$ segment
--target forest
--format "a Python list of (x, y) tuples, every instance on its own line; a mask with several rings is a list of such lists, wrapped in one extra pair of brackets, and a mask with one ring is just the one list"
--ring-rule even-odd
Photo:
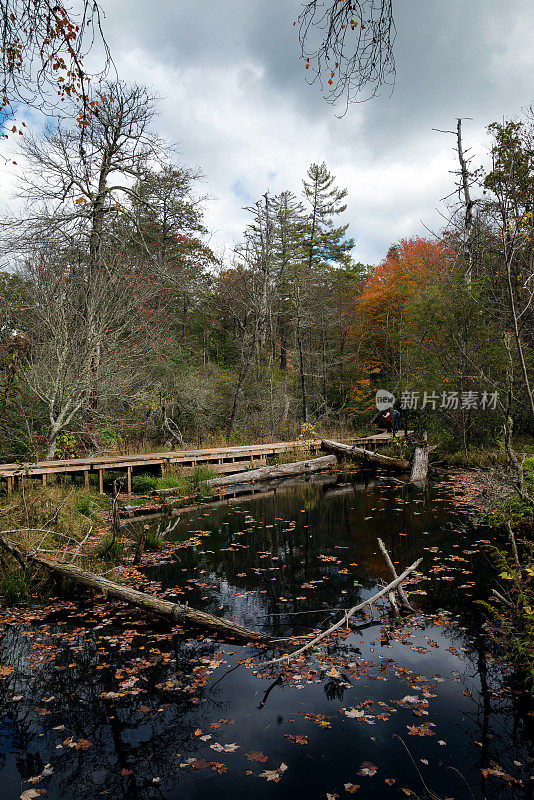
[(83, 131), (66, 125), (22, 138), (22, 150), (29, 166), (22, 181), (23, 211), (2, 221), (3, 248), (10, 266), (2, 274), (0, 453), (3, 461), (76, 456), (113, 448), (161, 448), (296, 438), (303, 427), (363, 432), (373, 419), (374, 395), (381, 387), (393, 392), (413, 424), (426, 429), (453, 455), (510, 442), (513, 435), (532, 434), (534, 395), (531, 376), (533, 353), (533, 200), (532, 155), (534, 124), (532, 114), (487, 126), (491, 163), (485, 168), (465, 161), (459, 120), (455, 137), (459, 156), (456, 195), (446, 227), (437, 234), (394, 241), (379, 265), (355, 263), (343, 215), (350, 198), (324, 163), (310, 165), (300, 184), (276, 195), (266, 193), (247, 208), (249, 223), (232, 253), (215, 254), (203, 223), (205, 181), (197, 169), (179, 163), (174, 152), (155, 133), (156, 103), (146, 88), (121, 83), (106, 87), (97, 100), (98, 110)]
[[(424, 12), (396, 8), (390, 0), (309, 0), (290, 9), (300, 77), (290, 74), (277, 3), (251, 2), (247, 12), (208, 2), (203, 13), (185, 3), (163, 3), (151, 19), (137, 5), (124, 20), (107, 2), (0, 1), (0, 120), (3, 126), (0, 175), (6, 194), (0, 213), (0, 791), (1, 800), (91, 800), (112, 795), (121, 800), (212, 800), (214, 796), (337, 800), (353, 793), (366, 800), (531, 800), (534, 686), (534, 105), (485, 117), (483, 147), (455, 101), (449, 130), (432, 129), (441, 157), (424, 165), (420, 140), (410, 140), (410, 154), (395, 155), (388, 135), (406, 144), (406, 119), (416, 110), (419, 86), (405, 66), (425, 58), (441, 74), (431, 49), (445, 48), (452, 71), (454, 25), (415, 56), (410, 47)], [(293, 181), (296, 149), (251, 122), (265, 98), (276, 125), (298, 107), (299, 148), (315, 156)], [(232, 186), (218, 206), (235, 219), (228, 197), (239, 198), (240, 235), (221, 239), (213, 224), (220, 164), (241, 149), (249, 184), (232, 162), (224, 180)], [(433, 196), (439, 224), (416, 223), (416, 196), (436, 162), (444, 172), (427, 183), (447, 187), (445, 197)], [(403, 119), (376, 116), (363, 110), (396, 85), (398, 52)], [(208, 49), (208, 71), (181, 106), (157, 90), (183, 88), (204, 59)], [(247, 114), (240, 116), (225, 47), (241, 64), (236, 83), (246, 96)], [(183, 116), (184, 143), (169, 136), (169, 109)], [(372, 183), (359, 185), (350, 168), (367, 157)], [(199, 131), (211, 170), (189, 156)], [(152, 46), (148, 67), (155, 86), (137, 80), (136, 69)], [(359, 259), (367, 235), (383, 250), (377, 258)], [(239, 50), (251, 35), (256, 72)], [(488, 49), (482, 61), (488, 69), (505, 57)], [(238, 143), (232, 152), (224, 138), (225, 124)], [(425, 126), (429, 95), (417, 111)], [(387, 170), (376, 153), (389, 147)], [(272, 95), (268, 81), (283, 74)]]

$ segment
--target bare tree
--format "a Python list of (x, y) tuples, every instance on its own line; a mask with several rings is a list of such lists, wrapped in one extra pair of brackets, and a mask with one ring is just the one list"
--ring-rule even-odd
[(155, 165), (167, 150), (150, 128), (155, 113), (154, 98), (144, 87), (115, 83), (103, 88), (96, 99), (97, 106), (84, 132), (64, 125), (48, 129), (42, 137), (30, 135), (22, 141), (22, 150), (30, 165), (21, 181), (21, 195), (28, 202), (23, 219), (7, 221), (2, 228), (14, 231), (14, 248), (20, 247), (21, 237), (25, 243), (39, 247), (52, 236), (65, 247), (70, 247), (74, 241), (88, 250), (87, 281), (99, 270), (100, 251), (105, 223), (122, 213), (127, 212), (132, 198), (142, 202), (136, 191), (135, 184), (143, 170)]
[(240, 365), (238, 379), (234, 394), (226, 435), (227, 441), (230, 441), (234, 428), (238, 409), (246, 380), (252, 367), (257, 352), (265, 343), (269, 293), (273, 276), (274, 264), (274, 224), (272, 203), (267, 192), (261, 201), (246, 209), (252, 214), (252, 220), (245, 232), (245, 244), (237, 249), (237, 254), (242, 264), (247, 270), (249, 278), (249, 303), (238, 323), (241, 329)]
[[(80, 279), (74, 253), (62, 252), (53, 243), (25, 263), (20, 272), (25, 281), (24, 311), (29, 347), (19, 371), (22, 381), (43, 409), (47, 459), (54, 458), (58, 435), (71, 428), (79, 418), (92, 391), (97, 390), (100, 400), (98, 419), (105, 419), (110, 407), (127, 407), (138, 386), (139, 376), (151, 355), (150, 347), (157, 333), (153, 332), (149, 314), (153, 289), (142, 264), (128, 263), (126, 252), (106, 252), (106, 269), (93, 277), (88, 289)], [(94, 359), (98, 349), (99, 360)]]

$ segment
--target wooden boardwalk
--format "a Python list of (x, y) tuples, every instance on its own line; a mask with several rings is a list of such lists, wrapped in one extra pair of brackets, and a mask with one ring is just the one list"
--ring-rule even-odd
[[(135, 468), (159, 467), (162, 475), (173, 465), (189, 468), (205, 465), (217, 473), (242, 471), (250, 467), (265, 465), (268, 457), (294, 450), (306, 450), (314, 454), (320, 450), (321, 439), (314, 440), (282, 442), (265, 444), (194, 450), (181, 450), (156, 453), (113, 456), (108, 455), (93, 457), (20, 463), (8, 463), (0, 464), (0, 478), (7, 482), (7, 493), (11, 494), (15, 481), (25, 476), (29, 478), (40, 478), (44, 486), (49, 475), (83, 475), (85, 488), (89, 488), (89, 477), (91, 473), (98, 474), (100, 494), (104, 492), (104, 471), (118, 471), (126, 473), (128, 494), (132, 492), (132, 475)], [(346, 443), (364, 446), (371, 449), (382, 444), (391, 438), (391, 434), (384, 433), (362, 438), (344, 439)], [(399, 437), (404, 435), (399, 431)]]

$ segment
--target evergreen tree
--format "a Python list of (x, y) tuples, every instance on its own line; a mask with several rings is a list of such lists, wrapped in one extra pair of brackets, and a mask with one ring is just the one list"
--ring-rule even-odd
[(351, 238), (346, 238), (348, 224), (335, 226), (335, 218), (346, 210), (347, 204), (343, 202), (348, 190), (336, 188), (335, 178), (328, 170), (324, 162), (320, 165), (311, 164), (307, 172), (307, 178), (303, 182), (303, 195), (309, 209), (306, 218), (306, 229), (303, 244), (306, 256), (305, 262), (308, 270), (329, 262), (335, 262), (346, 265), (355, 241)]

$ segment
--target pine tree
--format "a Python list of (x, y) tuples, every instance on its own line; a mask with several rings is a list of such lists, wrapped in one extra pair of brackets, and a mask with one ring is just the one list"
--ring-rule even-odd
[(335, 227), (335, 218), (346, 210), (347, 204), (343, 202), (347, 194), (347, 189), (338, 189), (335, 184), (335, 178), (328, 170), (324, 162), (320, 165), (311, 164), (307, 172), (308, 180), (303, 180), (303, 195), (309, 208), (306, 218), (306, 230), (303, 244), (306, 255), (306, 265), (308, 270), (327, 263), (348, 264), (350, 253), (354, 246), (354, 239), (346, 237), (348, 224)]

